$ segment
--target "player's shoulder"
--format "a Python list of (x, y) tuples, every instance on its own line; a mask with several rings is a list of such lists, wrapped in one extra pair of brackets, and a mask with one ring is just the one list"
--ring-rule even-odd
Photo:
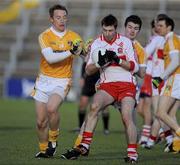
[(160, 41), (164, 41), (166, 39), (162, 36), (158, 35), (154, 35), (151, 39), (151, 41), (158, 41), (156, 42)]
[(78, 33), (72, 30), (68, 29), (67, 28), (67, 33), (71, 34), (76, 35), (78, 34), (79, 35)]
[(144, 50), (144, 48), (141, 43), (137, 40), (134, 40), (133, 42), (133, 46), (138, 49)]
[(100, 35), (95, 38), (94, 39), (92, 42), (91, 47), (91, 49), (93, 49), (97, 47), (101, 47), (99, 46), (102, 45), (104, 41), (103, 42), (102, 35)]
[(45, 30), (39, 34), (39, 38), (41, 38), (45, 36), (48, 36), (51, 31), (50, 32), (50, 28), (49, 28)]
[(179, 39), (178, 35), (173, 32), (171, 32), (167, 34), (166, 37), (166, 41), (170, 46), (171, 48), (172, 46), (173, 45), (177, 45), (179, 48), (180, 43), (180, 39)]
[(139, 45), (137, 46), (143, 47), (141, 43), (137, 40), (135, 40), (134, 39), (133, 44)]
[(175, 33), (173, 31), (173, 38), (178, 41), (180, 41), (180, 36), (179, 36)]
[(94, 39), (92, 43), (95, 43), (104, 41), (102, 33), (101, 35), (99, 35), (95, 38)]
[(72, 30), (69, 30), (68, 28), (67, 33), (67, 34), (73, 37), (80, 37), (80, 34)]
[(117, 41), (121, 42), (132, 45), (133, 44), (132, 40), (129, 39), (129, 38), (122, 34), (119, 34), (119, 38), (118, 36)]

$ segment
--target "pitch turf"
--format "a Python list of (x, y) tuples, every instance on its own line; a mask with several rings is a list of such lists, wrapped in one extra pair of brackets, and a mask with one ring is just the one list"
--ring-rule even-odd
[[(81, 157), (80, 159), (72, 161), (68, 160), (64, 160), (60, 159), (60, 154), (68, 149), (72, 146), (77, 135), (78, 134), (72, 131), (77, 125), (77, 104), (71, 103), (64, 103), (60, 110), (62, 122), (60, 123), (61, 127), (61, 134), (59, 138), (59, 144), (56, 156), (51, 159), (45, 159), (39, 160), (34, 158), (35, 153), (38, 151), (38, 142), (36, 134), (35, 125), (35, 119), (34, 104), (32, 100), (2, 100), (1, 98), (0, 103), (0, 165), (58, 165), (121, 165), (125, 164), (123, 158), (126, 154), (126, 143), (123, 131), (123, 129), (119, 113), (115, 110), (111, 108), (110, 115), (111, 115), (110, 122), (110, 135), (104, 135), (102, 129), (102, 121), (100, 120), (94, 136), (93, 143), (91, 146), (91, 151), (89, 157), (85, 158)], [(152, 150), (147, 150), (140, 148), (138, 150), (140, 158), (138, 164), (141, 165), (180, 165), (180, 154), (163, 153), (164, 143), (156, 145)], [(180, 120), (180, 110), (178, 113), (178, 120)], [(138, 126), (142, 122), (138, 119)]]

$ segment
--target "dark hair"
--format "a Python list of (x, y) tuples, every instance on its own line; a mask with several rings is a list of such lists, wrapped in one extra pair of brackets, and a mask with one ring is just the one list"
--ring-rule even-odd
[(168, 17), (169, 16), (163, 13), (160, 14), (158, 14), (155, 19), (158, 21), (160, 19)]
[(154, 18), (151, 22), (151, 28), (155, 28), (155, 21)]
[(68, 12), (65, 6), (64, 6), (57, 4), (55, 5), (50, 8), (49, 9), (49, 14), (51, 18), (53, 17), (55, 9), (56, 10), (62, 10), (66, 11), (67, 15), (68, 13)]
[(139, 29), (141, 29), (142, 23), (142, 21), (140, 17), (136, 15), (130, 15), (130, 16), (126, 18), (124, 25), (126, 27), (128, 23), (129, 22), (133, 22), (134, 24), (138, 24), (139, 25)]
[(118, 21), (116, 17), (110, 14), (108, 15), (102, 19), (101, 23), (102, 27), (103, 25), (108, 26), (114, 26), (115, 28), (116, 29), (118, 25)]
[(171, 31), (173, 31), (175, 26), (175, 24), (172, 18), (168, 17), (166, 17), (158, 19), (158, 21), (165, 21), (165, 23), (167, 27), (170, 26), (171, 26)]

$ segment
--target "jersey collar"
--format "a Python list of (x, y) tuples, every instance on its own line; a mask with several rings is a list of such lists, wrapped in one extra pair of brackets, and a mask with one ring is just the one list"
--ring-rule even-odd
[(116, 41), (116, 39), (120, 38), (120, 34), (118, 33), (116, 33), (116, 34), (112, 40), (110, 41), (106, 40), (106, 39), (103, 35), (103, 33), (101, 36), (101, 40), (106, 42), (111, 45)]
[(53, 26), (51, 26), (50, 29), (54, 34), (61, 38), (65, 35), (67, 31), (66, 30), (63, 32), (59, 32), (55, 30)]
[(166, 40), (171, 37), (173, 36), (173, 32), (172, 31), (168, 33), (165, 37)]

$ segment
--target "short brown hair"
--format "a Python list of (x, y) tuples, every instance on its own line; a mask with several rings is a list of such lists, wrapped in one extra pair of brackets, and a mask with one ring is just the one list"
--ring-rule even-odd
[(55, 9), (56, 10), (62, 10), (66, 11), (67, 15), (68, 13), (68, 12), (65, 6), (64, 6), (57, 4), (49, 8), (49, 14), (51, 18), (53, 17)]
[(118, 21), (116, 17), (111, 14), (108, 15), (102, 19), (101, 23), (102, 27), (103, 25), (108, 26), (114, 26), (115, 28), (116, 29), (118, 25)]

